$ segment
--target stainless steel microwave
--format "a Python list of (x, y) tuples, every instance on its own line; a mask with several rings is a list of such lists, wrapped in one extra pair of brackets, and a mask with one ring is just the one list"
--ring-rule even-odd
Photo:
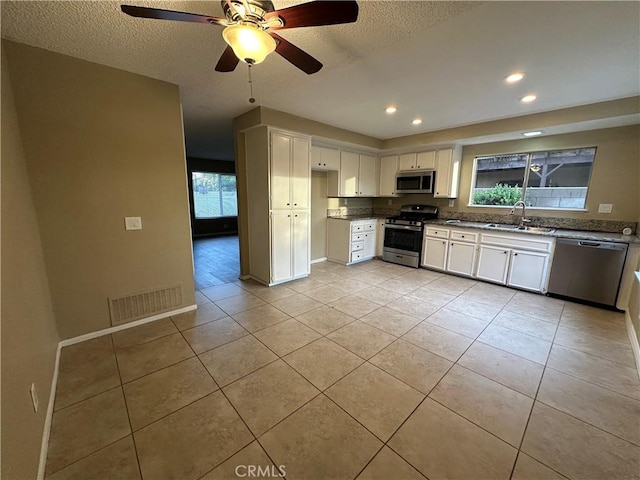
[(435, 175), (435, 171), (424, 171), (422, 172), (400, 173), (396, 175), (396, 193), (433, 193)]

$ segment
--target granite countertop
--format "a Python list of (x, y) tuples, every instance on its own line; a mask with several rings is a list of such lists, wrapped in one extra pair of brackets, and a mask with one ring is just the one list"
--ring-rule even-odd
[(564, 238), (599, 241), (606, 241), (626, 243), (640, 243), (640, 238), (636, 235), (625, 235), (618, 233), (588, 231), (557, 229), (550, 232), (532, 231), (518, 231), (507, 227), (503, 228), (497, 227), (486, 227), (487, 223), (472, 222), (464, 221), (454, 221), (441, 219), (427, 222), (428, 224), (437, 225), (441, 225), (449, 227), (456, 227), (480, 229), (488, 231), (494, 231), (498, 232), (545, 236), (560, 238)]

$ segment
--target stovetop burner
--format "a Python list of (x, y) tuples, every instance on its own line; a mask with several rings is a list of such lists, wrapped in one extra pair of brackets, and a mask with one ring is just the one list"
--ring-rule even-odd
[(438, 208), (434, 206), (422, 205), (406, 205), (402, 207), (400, 215), (388, 217), (384, 220), (386, 224), (391, 224), (415, 226), (421, 227), (425, 221), (435, 219), (437, 218)]

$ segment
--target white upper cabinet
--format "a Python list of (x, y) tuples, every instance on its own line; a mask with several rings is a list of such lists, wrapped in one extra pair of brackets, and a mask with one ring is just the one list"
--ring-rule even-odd
[(271, 209), (309, 209), (310, 182), (309, 177), (309, 151), (310, 145), (308, 139), (273, 131), (271, 135), (271, 168), (270, 172), (271, 190)]
[(398, 169), (398, 158), (397, 154), (392, 156), (385, 156), (380, 159), (380, 174), (378, 196), (396, 196), (395, 190), (396, 184), (396, 176)]
[(461, 156), (462, 151), (460, 147), (441, 149), (437, 151), (437, 164), (434, 193), (434, 198), (457, 198), (460, 174)]
[(431, 151), (403, 154), (399, 156), (399, 162), (398, 171), (428, 170), (434, 170), (436, 167), (436, 150)]
[(359, 165), (358, 188), (358, 196), (375, 196), (377, 192), (376, 178), (376, 157), (364, 155), (359, 155)]
[(311, 170), (324, 170), (339, 171), (340, 167), (340, 150), (325, 147), (313, 146), (312, 149), (312, 155)]
[(339, 196), (354, 196), (358, 195), (359, 158), (357, 153), (342, 151), (341, 154), (339, 178)]
[(363, 196), (372, 197), (377, 195), (378, 185), (378, 159), (372, 156), (359, 154), (354, 152), (344, 151), (340, 151), (340, 172), (328, 171), (327, 176), (327, 193), (329, 197), (346, 197)]
[(416, 170), (436, 170), (436, 150), (432, 150), (434, 151), (418, 152), (416, 158)]

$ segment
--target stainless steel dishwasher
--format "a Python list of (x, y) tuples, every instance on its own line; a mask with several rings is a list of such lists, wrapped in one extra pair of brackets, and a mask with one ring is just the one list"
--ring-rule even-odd
[(549, 293), (615, 307), (628, 247), (626, 243), (591, 241), (559, 238), (556, 243), (555, 251), (552, 264), (548, 289)]

